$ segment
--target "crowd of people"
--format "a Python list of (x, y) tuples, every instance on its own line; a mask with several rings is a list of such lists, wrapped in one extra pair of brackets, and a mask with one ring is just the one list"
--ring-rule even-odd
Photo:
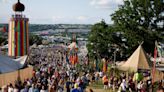
[[(33, 65), (34, 67), (33, 73), (33, 77), (29, 79), (24, 80), (23, 82), (19, 80), (15, 81), (15, 83), (4, 86), (0, 89), (0, 92), (93, 92), (93, 90), (92, 89), (86, 90), (86, 87), (94, 82), (103, 80), (102, 81), (104, 85), (104, 90), (111, 88), (113, 91), (124, 92), (130, 91), (131, 92), (150, 92), (152, 91), (148, 91), (151, 87), (151, 78), (149, 78), (145, 81), (135, 81), (133, 76), (126, 77), (124, 73), (123, 74), (121, 73), (119, 77), (114, 76), (110, 75), (111, 76), (106, 75), (104, 72), (100, 71), (92, 71), (92, 72), (87, 70), (82, 72), (76, 69), (76, 66), (69, 64), (71, 63), (66, 62), (65, 53), (64, 49), (60, 48), (44, 48), (40, 49), (33, 49), (31, 52), (29, 60), (29, 64)], [(160, 87), (163, 85), (159, 85), (159, 89), (163, 89)]]
[[(152, 80), (150, 76), (144, 77), (142, 77), (138, 76), (138, 75), (139, 74), (143, 74), (141, 73), (140, 73), (132, 74), (131, 75), (127, 77), (124, 73), (120, 73), (120, 75), (116, 77), (117, 76), (113, 76), (107, 77), (107, 75), (104, 75), (102, 79), (104, 85), (104, 89), (108, 89), (109, 88), (113, 90), (114, 92), (118, 91), (119, 92), (155, 92), (152, 90), (158, 90), (158, 92), (163, 92), (163, 85), (161, 80), (157, 85), (156, 84), (153, 88), (152, 81)], [(137, 77), (136, 75), (136, 74), (137, 74)]]
[(9, 84), (5, 86), (2, 87), (2, 92), (64, 92), (64, 90), (67, 92), (84, 92), (84, 91), (86, 87), (89, 83), (89, 73), (85, 72), (81, 73), (78, 71), (74, 65), (72, 65), (64, 60), (65, 58), (65, 54), (64, 49), (60, 48), (47, 48), (35, 49), (31, 50), (31, 53), (29, 57), (29, 61), (28, 63), (34, 66), (33, 77), (29, 79), (27, 79), (23, 82), (18, 80), (13, 84)]

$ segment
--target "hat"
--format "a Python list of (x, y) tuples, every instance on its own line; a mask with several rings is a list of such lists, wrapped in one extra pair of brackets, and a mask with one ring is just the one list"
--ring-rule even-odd
[(78, 84), (76, 82), (74, 85), (74, 88), (78, 88)]

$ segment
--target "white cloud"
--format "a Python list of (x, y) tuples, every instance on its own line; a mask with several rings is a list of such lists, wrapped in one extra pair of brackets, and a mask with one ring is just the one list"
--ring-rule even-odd
[(79, 16), (78, 15), (77, 20), (84, 21), (85, 21), (89, 18), (88, 17), (84, 16)]
[(117, 7), (119, 5), (123, 3), (123, 0), (91, 0), (90, 5), (94, 6), (96, 8), (112, 8), (112, 9)]

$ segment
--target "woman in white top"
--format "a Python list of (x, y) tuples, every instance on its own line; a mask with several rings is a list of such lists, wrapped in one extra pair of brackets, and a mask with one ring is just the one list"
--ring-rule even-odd
[(8, 92), (14, 92), (14, 90), (12, 84), (10, 84), (8, 88)]

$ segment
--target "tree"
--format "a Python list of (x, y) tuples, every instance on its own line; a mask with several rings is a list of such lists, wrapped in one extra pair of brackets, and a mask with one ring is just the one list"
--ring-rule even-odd
[(35, 44), (39, 45), (43, 43), (42, 42), (43, 38), (37, 35), (31, 34), (30, 33), (29, 40), (29, 44), (31, 45)]
[(4, 37), (0, 37), (0, 45), (3, 44), (5, 44), (7, 40), (8, 39)]
[(108, 26), (104, 21), (100, 21), (102, 22), (96, 24), (92, 26), (91, 31), (89, 35), (89, 39), (88, 37), (89, 43), (88, 41), (87, 47), (89, 51), (88, 51), (91, 57), (102, 57), (107, 54), (106, 51), (108, 50), (107, 45), (106, 43), (105, 45), (106, 41), (105, 34), (107, 31)]
[(120, 6), (118, 10), (114, 13), (111, 15), (114, 22), (114, 25), (120, 29), (123, 29), (121, 30), (124, 34), (125, 39), (126, 37), (126, 46), (128, 47), (127, 51), (128, 49), (127, 53), (132, 53), (136, 47), (137, 46), (143, 41), (145, 41), (144, 42), (143, 46), (146, 51), (146, 52), (151, 53), (149, 52), (153, 53), (155, 40), (160, 41), (164, 40), (164, 36), (162, 36), (162, 33), (164, 29), (164, 4), (163, 0), (124, 0), (124, 4)]
[(116, 29), (116, 27), (114, 26), (110, 26), (106, 24), (104, 20), (99, 23), (96, 23), (96, 24), (92, 26), (91, 31), (89, 34), (87, 48), (88, 48), (89, 56), (93, 58), (99, 58), (97, 59), (106, 58), (112, 58), (112, 60), (114, 56), (113, 52), (117, 50), (115, 49), (119, 49), (119, 50), (116, 56), (117, 56), (117, 60), (120, 59), (124, 58), (125, 57), (121, 57), (121, 54), (125, 53), (123, 52), (125, 48), (123, 44), (124, 44), (124, 41), (121, 39), (125, 38), (123, 37), (121, 32), (118, 32), (122, 29)]
[(144, 42), (143, 46), (147, 53), (153, 53), (154, 47), (154, 43), (157, 39), (157, 41), (163, 41), (164, 37), (162, 33), (164, 29), (164, 3), (160, 0), (125, 0), (123, 5), (121, 5), (117, 11), (111, 15), (114, 22), (114, 24), (110, 26), (103, 21), (92, 26), (91, 31), (89, 35), (87, 47), (88, 48), (89, 56), (94, 57), (102, 58), (105, 57), (113, 57), (113, 54), (116, 50), (116, 59), (118, 60), (127, 59), (137, 47), (141, 42)]

